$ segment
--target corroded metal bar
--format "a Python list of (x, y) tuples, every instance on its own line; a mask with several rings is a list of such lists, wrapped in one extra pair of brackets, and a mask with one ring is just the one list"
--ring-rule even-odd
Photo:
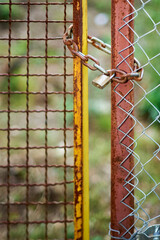
[[(134, 200), (132, 194), (129, 194), (127, 197), (128, 192), (125, 187), (130, 191), (134, 188), (129, 184), (125, 184), (125, 180), (130, 181), (132, 173), (129, 175), (127, 180), (126, 178), (128, 174), (127, 170), (131, 172), (134, 166), (134, 162), (133, 157), (131, 151), (126, 151), (128, 146), (132, 151), (133, 137), (133, 119), (129, 113), (133, 114), (132, 110), (131, 110), (133, 102), (133, 84), (130, 80), (127, 84), (122, 84), (112, 83), (112, 91), (111, 95), (112, 105), (112, 112), (111, 121), (112, 125), (111, 130), (111, 147), (112, 151), (111, 156), (111, 235), (113, 240), (116, 236), (119, 240), (122, 237), (129, 239), (133, 231), (134, 217), (129, 215), (134, 207)], [(129, 44), (133, 42), (133, 32), (128, 26), (129, 24), (133, 30), (133, 21), (129, 21), (132, 19), (132, 8), (128, 1), (124, 0), (112, 0), (112, 65), (112, 69), (117, 68), (126, 72), (130, 72), (133, 67), (134, 61), (133, 48), (131, 44)], [(128, 15), (129, 16), (124, 20), (128, 22), (126, 26), (123, 18)], [(133, 0), (129, 2), (133, 5)]]
[[(86, 66), (82, 66), (81, 58), (77, 57), (74, 60), (74, 160), (75, 172), (74, 176), (75, 188), (74, 200), (75, 204), (75, 208), (74, 225), (75, 231), (74, 240), (82, 239), (89, 240), (89, 190), (89, 186), (88, 178), (89, 180), (88, 171), (88, 74)], [(74, 40), (78, 46), (79, 50), (85, 54), (87, 54), (87, 0), (74, 0), (73, 9), (73, 30)]]

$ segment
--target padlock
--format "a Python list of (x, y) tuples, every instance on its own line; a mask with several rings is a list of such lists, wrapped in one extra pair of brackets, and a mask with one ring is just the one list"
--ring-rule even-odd
[(114, 73), (112, 76), (108, 76), (103, 74), (99, 76), (94, 80), (93, 79), (92, 84), (98, 88), (102, 89), (111, 82), (111, 81), (114, 76)]

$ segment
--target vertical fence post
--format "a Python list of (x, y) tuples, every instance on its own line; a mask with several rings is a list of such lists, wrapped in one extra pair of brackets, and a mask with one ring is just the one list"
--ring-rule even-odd
[[(131, 146), (133, 142), (133, 120), (129, 113), (133, 103), (133, 83), (129, 81), (128, 83), (122, 84), (112, 83), (112, 90), (111, 99), (112, 103), (111, 130), (111, 195), (111, 233), (112, 239), (116, 238), (120, 239), (121, 237), (129, 239), (133, 230), (134, 217), (129, 215), (134, 207), (134, 200), (132, 194), (129, 194), (127, 197), (128, 191), (124, 188), (127, 187), (130, 191), (133, 188), (128, 184), (124, 187), (125, 183), (125, 179), (129, 173), (123, 168), (125, 168), (129, 171), (133, 170), (134, 164), (134, 160), (132, 154), (127, 151), (127, 146)], [(129, 44), (133, 42), (133, 33), (128, 25), (130, 25), (133, 29), (133, 21), (132, 21), (125, 25), (123, 18), (128, 15), (128, 17), (124, 20), (128, 22), (132, 17), (131, 13), (133, 9), (126, 0), (112, 0), (112, 22), (111, 26), (112, 36), (112, 69), (114, 69), (118, 66), (119, 69), (128, 72), (132, 71), (129, 66), (133, 69), (134, 60), (133, 51), (133, 47)], [(124, 58), (128, 57), (126, 60), (122, 61), (122, 57)], [(129, 0), (132, 5), (134, 0)], [(131, 173), (127, 180), (131, 179)], [(121, 50), (121, 57), (119, 53)], [(128, 206), (125, 205), (130, 205), (130, 209)]]
[[(75, 233), (74, 240), (89, 240), (89, 185), (88, 162), (88, 69), (82, 65), (81, 61), (77, 56), (74, 60), (74, 158), (75, 176), (74, 174), (75, 192), (74, 200), (75, 206), (75, 212), (74, 223)], [(85, 54), (87, 54), (87, 0), (73, 0), (73, 29), (74, 41), (77, 43), (79, 50)]]

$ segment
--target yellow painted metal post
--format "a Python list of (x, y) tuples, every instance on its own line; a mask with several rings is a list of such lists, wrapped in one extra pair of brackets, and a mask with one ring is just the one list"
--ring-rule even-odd
[[(75, 174), (74, 178), (75, 186), (75, 194), (74, 198), (75, 208), (75, 214), (74, 223), (75, 231), (74, 240), (89, 240), (89, 175), (88, 152), (88, 69), (82, 65), (81, 61), (77, 56), (74, 60), (74, 158)], [(73, 29), (74, 41), (78, 44), (79, 50), (85, 54), (87, 54), (87, 0), (74, 0), (73, 17)]]
[[(83, 64), (82, 69), (82, 103), (83, 109), (82, 107), (83, 125), (82, 123), (83, 131), (83, 240), (89, 240), (89, 163), (88, 154), (89, 156), (88, 147), (88, 137), (89, 139), (88, 130), (88, 69)], [(88, 34), (87, 25), (87, 0), (83, 0), (82, 2), (83, 16), (83, 22), (82, 41), (82, 52), (87, 55), (87, 38)]]

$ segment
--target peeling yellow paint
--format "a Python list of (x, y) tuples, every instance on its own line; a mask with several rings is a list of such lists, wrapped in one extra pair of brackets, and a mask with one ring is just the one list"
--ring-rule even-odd
[(80, 8), (80, 3), (81, 2), (77, 1), (77, 9), (79, 12)]
[(75, 213), (74, 226), (75, 230), (74, 238), (75, 240), (80, 239), (82, 239), (82, 188), (82, 96), (81, 75), (81, 62), (79, 58), (75, 58), (74, 61), (74, 160), (75, 171), (74, 182), (75, 194), (74, 198), (75, 204)]
[[(88, 152), (88, 69), (84, 66), (82, 66), (81, 61), (77, 56), (74, 60), (74, 158), (75, 174), (74, 178), (75, 188), (75, 197), (74, 195), (75, 203), (75, 213), (74, 226), (75, 230), (74, 239), (77, 240), (89, 240), (89, 175)], [(81, 36), (79, 36), (77, 42), (79, 48), (80, 50), (82, 46), (82, 52), (87, 55), (87, 0), (82, 0), (82, 43), (81, 40)], [(77, 1), (76, 11), (80, 13), (80, 8), (81, 6), (80, 1)]]
[[(89, 139), (88, 132), (88, 70), (84, 65), (82, 68), (82, 87), (82, 91), (83, 117), (83, 240), (89, 240), (89, 159), (88, 154), (89, 156), (88, 149), (88, 137)], [(82, 41), (82, 52), (86, 55), (88, 50), (87, 47), (87, 38), (88, 34), (87, 25), (87, 0), (82, 0), (82, 16), (83, 22)]]

